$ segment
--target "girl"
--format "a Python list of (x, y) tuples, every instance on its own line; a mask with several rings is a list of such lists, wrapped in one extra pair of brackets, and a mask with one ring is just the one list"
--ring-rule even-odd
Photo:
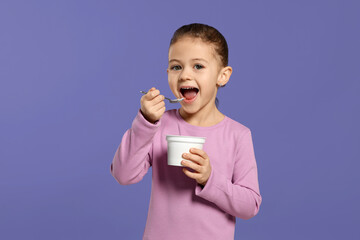
[[(262, 198), (259, 191), (257, 169), (250, 130), (245, 126), (227, 117), (218, 110), (215, 103), (217, 90), (228, 82), (233, 69), (228, 65), (228, 48), (225, 38), (215, 28), (202, 24), (191, 24), (180, 27), (174, 34), (171, 40), (169, 50), (168, 81), (173, 94), (178, 98), (184, 98), (180, 109), (165, 111), (164, 98), (156, 88), (151, 88), (148, 93), (141, 98), (141, 107), (130, 128), (124, 135), (120, 145), (115, 154), (111, 167), (111, 173), (119, 183), (125, 185), (139, 182), (152, 166), (152, 189), (147, 221), (143, 239), (162, 240), (179, 239), (183, 240), (200, 239), (234, 239), (235, 223), (236, 218), (249, 219), (258, 213)], [(182, 155), (187, 161), (182, 161), (183, 167), (167, 166), (167, 148), (166, 135), (178, 135), (207, 137), (203, 149), (192, 149)]]

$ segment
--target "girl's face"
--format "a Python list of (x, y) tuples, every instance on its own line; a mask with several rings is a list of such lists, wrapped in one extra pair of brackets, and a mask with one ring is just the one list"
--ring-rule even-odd
[(224, 77), (223, 71), (224, 69), (220, 63), (220, 58), (213, 47), (213, 45), (205, 42), (197, 38), (183, 37), (169, 47), (169, 65), (167, 70), (169, 86), (173, 93), (178, 98), (185, 98), (181, 103), (183, 111), (189, 114), (195, 114), (201, 111), (207, 113), (215, 109), (215, 100), (218, 86), (221, 84), (226, 84), (227, 80)]

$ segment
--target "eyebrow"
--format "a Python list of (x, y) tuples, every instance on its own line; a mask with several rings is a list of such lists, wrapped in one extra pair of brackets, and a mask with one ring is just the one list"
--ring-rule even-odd
[(175, 62), (180, 62), (180, 61), (176, 59), (172, 59), (168, 61), (170, 62), (169, 63), (174, 62), (177, 61)]
[[(207, 63), (208, 63), (208, 61), (202, 58), (195, 58), (190, 60), (195, 61), (203, 61)], [(176, 59), (171, 59), (170, 61), (169, 59), (169, 63), (174, 62), (182, 62), (180, 60)]]
[(202, 58), (196, 58), (191, 60), (196, 61), (201, 61), (208, 62), (208, 61)]

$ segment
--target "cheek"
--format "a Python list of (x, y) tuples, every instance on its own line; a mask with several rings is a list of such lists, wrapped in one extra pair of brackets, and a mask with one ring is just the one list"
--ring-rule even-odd
[(177, 82), (174, 77), (173, 77), (169, 75), (168, 78), (168, 82), (169, 86), (172, 91), (176, 91), (177, 87)]
[(168, 73), (168, 77), (167, 75), (168, 79), (169, 86), (173, 81), (173, 78), (171, 74)]
[(168, 81), (169, 85), (174, 85), (175, 81), (173, 76), (169, 75), (168, 76)]

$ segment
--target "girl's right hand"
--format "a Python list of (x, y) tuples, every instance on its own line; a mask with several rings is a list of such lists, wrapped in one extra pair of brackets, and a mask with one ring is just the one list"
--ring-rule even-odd
[(140, 101), (141, 105), (141, 112), (143, 116), (144, 116), (146, 120), (154, 124), (156, 122), (161, 118), (165, 111), (165, 107), (164, 96), (159, 94), (161, 92), (154, 87), (152, 87), (148, 92), (148, 93), (142, 96)]

